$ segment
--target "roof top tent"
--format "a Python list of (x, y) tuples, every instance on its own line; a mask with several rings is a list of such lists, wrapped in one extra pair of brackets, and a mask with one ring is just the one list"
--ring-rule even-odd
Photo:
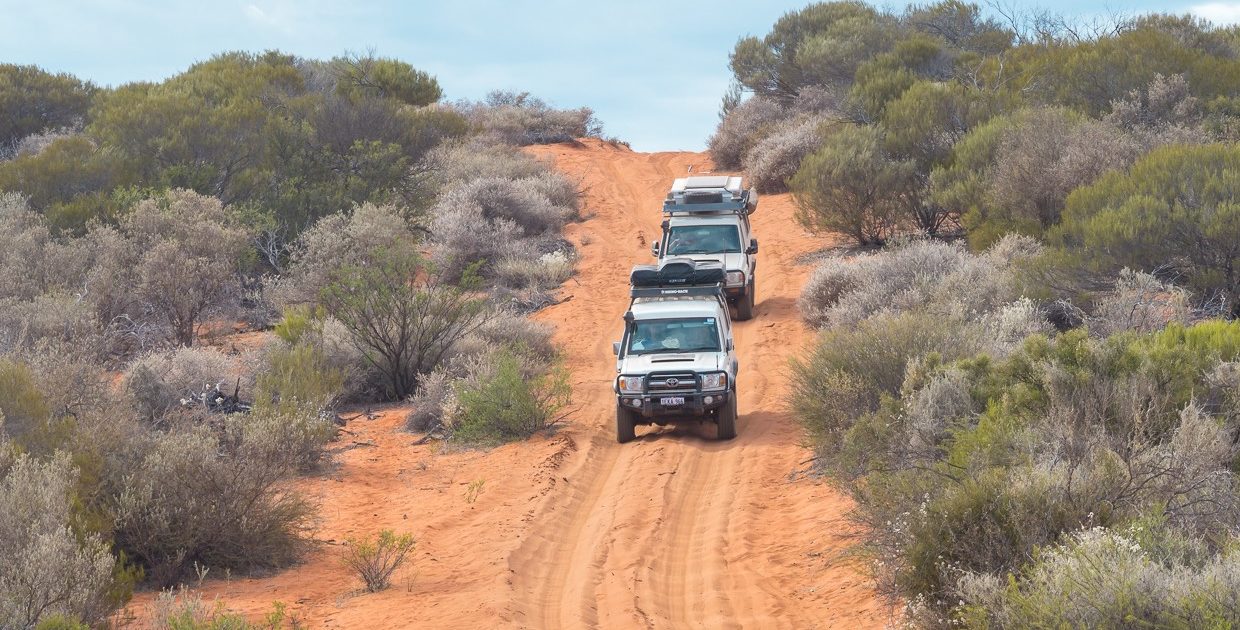
[(630, 273), (631, 298), (673, 298), (714, 297), (722, 302), (724, 298), (722, 290), (725, 274), (722, 264), (716, 261), (697, 261), (687, 258), (669, 258), (659, 265), (635, 265)]
[(742, 188), (742, 178), (738, 176), (696, 176), (676, 179), (663, 204), (663, 213), (670, 216), (683, 215), (733, 213), (747, 216), (756, 210), (758, 195), (752, 188), (747, 190)]

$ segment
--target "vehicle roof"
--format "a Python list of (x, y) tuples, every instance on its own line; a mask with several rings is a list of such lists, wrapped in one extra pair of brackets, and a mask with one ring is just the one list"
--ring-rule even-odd
[(742, 221), (741, 217), (735, 214), (702, 214), (704, 215), (675, 216), (668, 218), (670, 228), (690, 225), (740, 225)]
[(718, 300), (710, 298), (638, 298), (630, 308), (635, 318), (640, 319), (657, 319), (687, 317), (722, 317), (726, 314)]
[(709, 176), (694, 176), (675, 179), (671, 188), (671, 193), (683, 192), (687, 189), (713, 189), (722, 190), (733, 193), (739, 193), (742, 189), (742, 178), (738, 176), (722, 175), (711, 175)]

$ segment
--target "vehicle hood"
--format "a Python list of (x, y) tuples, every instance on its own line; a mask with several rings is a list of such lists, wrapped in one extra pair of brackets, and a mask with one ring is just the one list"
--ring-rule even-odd
[(723, 264), (725, 271), (730, 271), (737, 270), (744, 271), (748, 276), (749, 270), (744, 253), (720, 253), (718, 254), (698, 254), (686, 255), (685, 257), (690, 258), (696, 262), (705, 261), (717, 261)]
[(701, 352), (697, 353), (670, 353), (635, 355), (629, 355), (620, 361), (619, 370), (621, 374), (645, 374), (653, 372), (683, 371), (702, 372), (720, 371), (725, 369), (723, 365), (726, 354), (722, 352)]

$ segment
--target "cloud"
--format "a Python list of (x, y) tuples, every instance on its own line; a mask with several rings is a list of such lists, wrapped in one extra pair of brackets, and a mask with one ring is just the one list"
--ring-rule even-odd
[(288, 6), (273, 6), (269, 3), (266, 10), (254, 3), (248, 3), (242, 9), (243, 13), (251, 22), (261, 26), (274, 28), (286, 34), (293, 33), (292, 16)]
[(1191, 6), (1188, 11), (1196, 16), (1206, 19), (1216, 24), (1225, 25), (1240, 23), (1240, 2), (1210, 2)]

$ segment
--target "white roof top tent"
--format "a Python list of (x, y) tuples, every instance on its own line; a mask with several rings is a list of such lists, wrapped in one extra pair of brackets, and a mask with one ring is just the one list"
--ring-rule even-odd
[(733, 213), (747, 215), (756, 210), (758, 195), (754, 189), (742, 189), (742, 178), (738, 176), (697, 176), (675, 179), (671, 189), (668, 193), (663, 205), (663, 211), (665, 215)]

